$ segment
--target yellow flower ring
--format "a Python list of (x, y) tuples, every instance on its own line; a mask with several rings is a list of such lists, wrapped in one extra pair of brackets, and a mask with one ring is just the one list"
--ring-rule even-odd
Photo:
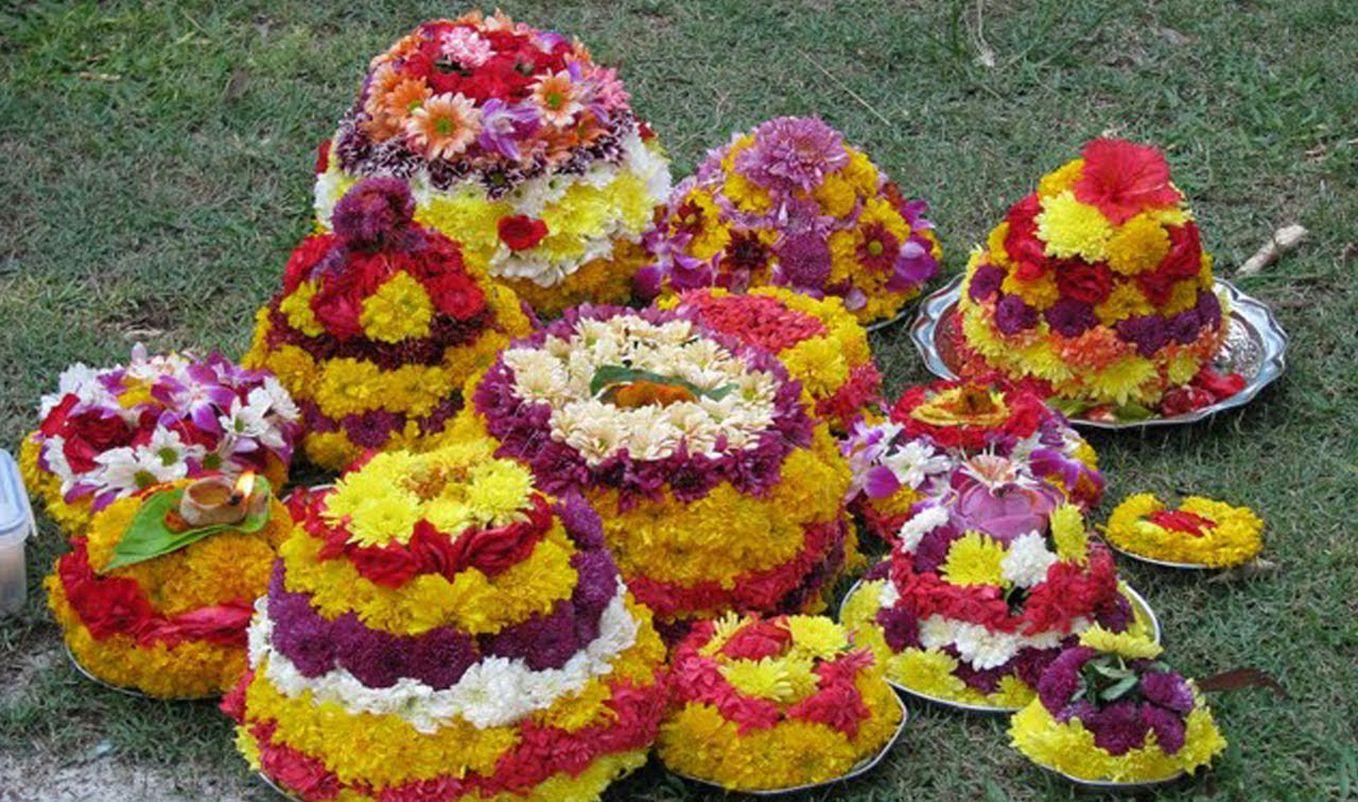
[[(1211, 255), (1202, 250), (1198, 230), (1181, 192), (1170, 182), (1168, 165), (1160, 151), (1120, 140), (1099, 139), (1086, 145), (1082, 156), (1042, 178), (1038, 191), (1017, 202), (969, 262), (959, 302), (960, 327), (953, 332), (964, 376), (978, 378), (1001, 376), (1055, 396), (1071, 410), (1142, 408), (1171, 412), (1198, 407), (1218, 389), (1209, 368), (1225, 340), (1227, 311), (1214, 289)], [(1133, 173), (1146, 179), (1133, 191), (1123, 192), (1122, 183)]]
[[(534, 30), (500, 15), (489, 19), (470, 14), (456, 20), (430, 20), (374, 58), (356, 100), (319, 153), (314, 196), (318, 227), (331, 228), (339, 199), (359, 179), (394, 176), (408, 185), (415, 199), (415, 220), (461, 242), (468, 262), (516, 292), (540, 315), (551, 317), (581, 303), (624, 303), (631, 297), (633, 274), (648, 261), (641, 239), (670, 190), (669, 162), (652, 129), (636, 117), (616, 71), (596, 63), (582, 43), (557, 34)], [(476, 83), (489, 76), (490, 94), (450, 91), (425, 52), (430, 41), (457, 41), (462, 79)], [(526, 74), (503, 77), (496, 54), (506, 57), (530, 48), (543, 54)]]
[(817, 416), (826, 421), (836, 434), (843, 434), (868, 406), (880, 399), (881, 375), (871, 355), (865, 330), (836, 296), (818, 299), (779, 287), (758, 287), (743, 295), (718, 288), (696, 290), (661, 300), (661, 307), (678, 308), (696, 314), (702, 325), (775, 353), (793, 378), (800, 381), (814, 403)]
[(191, 480), (183, 480), (167, 486), (154, 486), (140, 495), (120, 499), (92, 517), (86, 538), (76, 539), (73, 551), (57, 559), (55, 570), (44, 581), (49, 603), (72, 657), (83, 671), (105, 684), (163, 699), (185, 699), (215, 696), (230, 689), (246, 666), (245, 629), (254, 599), (266, 590), (276, 547), (291, 529), (291, 516), (280, 502), (270, 499), (268, 521), (258, 532), (225, 531), (153, 559), (110, 570), (105, 568), (147, 493), (184, 486)]
[(1132, 556), (1169, 564), (1178, 564), (1190, 567), (1228, 568), (1249, 562), (1257, 557), (1262, 549), (1263, 522), (1252, 510), (1197, 496), (1187, 497), (1172, 511), (1151, 493), (1140, 493), (1128, 497), (1115, 508), (1104, 530), (1105, 537), (1112, 546)]
[(665, 648), (646, 608), (633, 601), (606, 550), (598, 517), (578, 497), (557, 501), (537, 491), (527, 468), (492, 456), (493, 443), (473, 440), (423, 453), (385, 452), (374, 456), (328, 489), (301, 493), (291, 500), (299, 521), (283, 546), (267, 596), (259, 600), (250, 632), (249, 670), (222, 706), (237, 722), (237, 746), (249, 763), (283, 791), (302, 799), (375, 799), (440, 791), (447, 799), (594, 799), (610, 782), (642, 765), (663, 713)]
[[(314, 234), (298, 246), (286, 267), (283, 289), (258, 313), (253, 343), (243, 360), (246, 365), (271, 370), (295, 398), (303, 413), (303, 451), (312, 463), (333, 470), (341, 469), (370, 450), (430, 449), (447, 441), (446, 425), (462, 405), (460, 390), (467, 377), (487, 366), (499, 350), (532, 327), (513, 291), (489, 278), (456, 242), (412, 220), (413, 200), (404, 184), (375, 179), (346, 185), (348, 193), (338, 204), (341, 220), (337, 233)], [(391, 217), (365, 221), (374, 207), (395, 209)]]
[(468, 384), (469, 405), (452, 428), (458, 437), (488, 437), (497, 444), (496, 454), (530, 466), (539, 484), (555, 494), (579, 493), (600, 513), (607, 541), (630, 588), (667, 626), (733, 609), (771, 612), (813, 610), (843, 565), (858, 559), (842, 507), (849, 473), (827, 428), (810, 417), (810, 403), (774, 356), (698, 326), (686, 315), (668, 310), (592, 309), (572, 313), (505, 350), (486, 374)]
[(670, 710), (659, 732), (658, 754), (670, 771), (731, 790), (750, 791), (785, 789), (823, 783), (841, 778), (888, 747), (902, 724), (903, 708), (882, 676), (882, 669), (869, 652), (853, 647), (843, 628), (824, 618), (806, 616), (742, 619), (732, 615), (719, 620), (700, 622), (676, 649), (672, 663)]

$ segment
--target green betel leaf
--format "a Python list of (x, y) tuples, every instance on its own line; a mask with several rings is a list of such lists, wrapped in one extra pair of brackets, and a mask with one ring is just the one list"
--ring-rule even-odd
[(1135, 688), (1139, 681), (1137, 676), (1133, 675), (1124, 678), (1100, 692), (1099, 696), (1102, 701), (1112, 702), (1120, 698), (1125, 694)]
[(619, 365), (604, 365), (597, 368), (590, 384), (590, 394), (597, 397), (612, 386), (642, 381), (682, 388), (696, 396), (705, 396), (714, 400), (720, 400), (736, 389), (736, 385), (729, 384), (710, 390), (706, 390), (678, 377), (666, 376), (642, 369)]
[[(259, 513), (249, 514), (238, 524), (217, 524), (176, 532), (170, 529), (165, 520), (168, 513), (178, 507), (184, 492), (183, 488), (154, 493), (145, 499), (113, 551), (112, 559), (99, 573), (103, 573), (142, 562), (177, 551), (214, 534), (226, 531), (253, 533), (263, 528), (269, 517), (269, 505), (265, 505)], [(271, 495), (271, 486), (265, 477), (257, 475), (254, 492)]]
[(1119, 421), (1137, 421), (1150, 419), (1155, 416), (1155, 412), (1147, 407), (1133, 403), (1129, 403), (1115, 408), (1112, 413), (1115, 419)]

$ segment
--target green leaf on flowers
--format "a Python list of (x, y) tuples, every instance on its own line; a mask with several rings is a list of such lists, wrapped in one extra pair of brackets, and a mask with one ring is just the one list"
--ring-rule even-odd
[(1054, 396), (1046, 399), (1047, 404), (1058, 411), (1066, 417), (1071, 418), (1078, 416), (1090, 408), (1090, 404), (1081, 400), (1057, 397)]
[(1146, 420), (1155, 417), (1156, 412), (1146, 407), (1138, 404), (1130, 403), (1116, 407), (1113, 411), (1113, 417), (1119, 421), (1137, 421)]
[(1140, 679), (1134, 674), (1133, 674), (1122, 679), (1100, 692), (1099, 697), (1102, 701), (1110, 702), (1119, 699), (1128, 692), (1135, 688)]
[(642, 381), (674, 387), (683, 388), (695, 396), (703, 396), (719, 401), (736, 389), (736, 384), (729, 384), (709, 390), (700, 387), (681, 378), (663, 375), (642, 369), (621, 365), (604, 365), (597, 368), (590, 385), (590, 394), (596, 397), (613, 386)]
[[(103, 573), (172, 553), (217, 533), (228, 531), (251, 533), (259, 531), (268, 522), (270, 506), (266, 505), (260, 512), (247, 515), (241, 522), (233, 524), (215, 524), (176, 532), (167, 525), (166, 518), (171, 511), (177, 509), (184, 492), (183, 488), (157, 492), (145, 498), (114, 550), (112, 559), (99, 573)], [(272, 492), (268, 480), (262, 476), (256, 476), (254, 492), (268, 494)]]

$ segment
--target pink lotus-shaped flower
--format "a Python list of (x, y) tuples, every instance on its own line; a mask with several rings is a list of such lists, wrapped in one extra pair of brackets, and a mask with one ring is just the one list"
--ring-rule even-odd
[(988, 454), (972, 457), (954, 476), (952, 484), (953, 498), (950, 504), (954, 523), (963, 529), (983, 532), (1005, 543), (1029, 532), (1045, 532), (1049, 515), (1064, 501), (1061, 492), (1048, 483), (1036, 481), (1018, 472), (1014, 463), (1007, 458)]

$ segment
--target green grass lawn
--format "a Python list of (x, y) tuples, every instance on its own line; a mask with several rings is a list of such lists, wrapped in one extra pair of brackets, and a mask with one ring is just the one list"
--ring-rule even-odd
[[(1161, 794), (1168, 799), (1337, 799), (1358, 797), (1358, 536), (1351, 530), (1358, 494), (1358, 7), (1352, 0), (1110, 0), (799, 2), (510, 2), (505, 9), (533, 24), (580, 35), (603, 61), (619, 64), (637, 105), (670, 148), (677, 177), (731, 133), (778, 114), (820, 114), (861, 146), (908, 191), (930, 199), (952, 272), (1008, 205), (1091, 137), (1107, 131), (1164, 146), (1225, 276), (1280, 225), (1299, 221), (1313, 232), (1304, 246), (1242, 287), (1271, 304), (1292, 337), (1289, 374), (1247, 409), (1189, 428), (1092, 436), (1110, 479), (1109, 503), (1137, 490), (1197, 492), (1256, 507), (1268, 522), (1268, 555), (1281, 570), (1244, 584), (1209, 584), (1204, 577), (1123, 566), (1161, 615), (1169, 657), (1191, 676), (1250, 664), (1274, 673), (1292, 694), (1285, 702), (1256, 690), (1221, 695), (1211, 700), (1231, 746), (1212, 773)], [(253, 310), (274, 290), (288, 252), (310, 225), (312, 151), (350, 102), (368, 59), (424, 17), (460, 14), (462, 6), (423, 2), (305, 3), (22, 4), (0, 16), (0, 442), (14, 450), (65, 364), (119, 361), (138, 338), (154, 348), (244, 349)], [(209, 704), (180, 706), (135, 701), (84, 682), (67, 665), (36, 585), (62, 544), (46, 521), (30, 552), (31, 603), (23, 614), (0, 622), (0, 799), (42, 798), (46, 768), (115, 765), (141, 776), (185, 778), (184, 789), (250, 789), (224, 719)], [(1069, 799), (1073, 791), (1037, 771), (1007, 747), (1003, 722), (919, 709), (901, 745), (868, 779), (809, 798), (859, 801)], [(718, 800), (651, 767), (609, 793), (612, 800)], [(893, 392), (926, 376), (901, 327), (873, 337)], [(174, 798), (172, 785), (145, 784), (109, 798)]]

